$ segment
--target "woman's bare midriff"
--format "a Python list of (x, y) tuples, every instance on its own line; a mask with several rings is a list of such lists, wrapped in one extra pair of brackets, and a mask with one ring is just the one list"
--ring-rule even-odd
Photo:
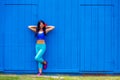
[(37, 40), (37, 44), (45, 44), (45, 41), (43, 40)]

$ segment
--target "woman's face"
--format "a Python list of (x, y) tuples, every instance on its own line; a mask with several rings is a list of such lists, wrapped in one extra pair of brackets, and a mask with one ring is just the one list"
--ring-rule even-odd
[(44, 27), (44, 24), (41, 22), (39, 27), (42, 28)]

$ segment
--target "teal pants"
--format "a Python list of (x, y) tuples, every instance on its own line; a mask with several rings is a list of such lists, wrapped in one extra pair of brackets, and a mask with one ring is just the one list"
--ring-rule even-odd
[(42, 63), (44, 60), (42, 57), (46, 50), (46, 44), (36, 44), (35, 48), (36, 46), (36, 53), (35, 60), (38, 61), (38, 68), (43, 68), (43, 64)]

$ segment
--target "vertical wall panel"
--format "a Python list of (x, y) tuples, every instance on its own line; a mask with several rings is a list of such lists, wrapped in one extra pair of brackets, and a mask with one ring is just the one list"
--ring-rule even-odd
[[(112, 67), (112, 59), (113, 61), (112, 57), (113, 59), (112, 54), (112, 29), (111, 31), (112, 27), (112, 16), (113, 18), (112, 11), (112, 7), (105, 7), (104, 12), (105, 10), (105, 15), (104, 13), (105, 17), (105, 24), (104, 22), (105, 28), (104, 27), (105, 31), (105, 35), (104, 33), (105, 39), (104, 43), (105, 42), (104, 46), (105, 44), (105, 56), (104, 54), (105, 58), (104, 64), (105, 62), (104, 66), (104, 69), (107, 70), (111, 70), (112, 72), (113, 67), (112, 69), (113, 65)], [(114, 55), (113, 54), (113, 56), (114, 56)]]
[[(78, 64), (79, 66), (78, 59), (79, 61), (78, 53), (79, 55), (78, 50), (78, 44), (77, 46), (78, 42), (78, 37), (80, 34), (78, 32), (78, 26), (79, 28), (78, 21), (78, 14), (79, 16), (78, 11), (79, 5), (78, 0), (76, 0), (72, 1), (74, 0), (70, 1), (72, 2), (71, 9), (71, 27), (70, 25), (71, 31), (71, 32), (70, 36), (71, 34), (71, 40), (70, 38), (71, 42), (71, 59), (70, 60), (72, 61), (70, 61), (72, 65), (71, 64), (71, 69), (75, 70), (77, 73), (79, 69), (79, 67)], [(66, 41), (65, 42), (66, 44)]]
[(83, 66), (79, 69), (83, 72), (100, 72), (104, 71), (106, 72), (113, 71), (112, 60), (113, 60), (111, 56), (112, 56), (112, 17), (113, 17), (112, 13), (112, 9), (113, 7), (111, 1), (89, 0), (83, 0), (85, 1), (80, 1), (80, 10), (84, 10), (79, 12), (83, 13), (83, 15), (79, 14), (79, 16), (83, 16), (84, 16), (83, 18), (81, 17), (81, 22), (82, 20), (84, 22), (80, 24), (83, 25), (81, 29), (81, 54), (80, 58), (83, 58), (81, 59), (80, 60), (80, 64)]
[(113, 4), (112, 12), (111, 12), (113, 17), (112, 20), (112, 49), (113, 47), (112, 52), (113, 62), (112, 63), (114, 72), (116, 73), (117, 63), (117, 33), (116, 35), (117, 31), (117, 26), (116, 22), (118, 22), (116, 19), (118, 15), (116, 14), (117, 12), (116, 8), (117, 10), (117, 4), (116, 6), (117, 0), (111, 0), (111, 1)]
[[(82, 7), (79, 7), (78, 12), (79, 10), (79, 16), (78, 14), (79, 18), (78, 16), (79, 24), (78, 22), (79, 26), (78, 29), (81, 31), (78, 31), (79, 36), (78, 37), (78, 53), (79, 63), (80, 71), (83, 71), (84, 69), (84, 45), (85, 47), (84, 42), (84, 26), (83, 28), (84, 24), (84, 14), (85, 16), (84, 11), (83, 5)], [(85, 0), (79, 0), (79, 2), (80, 6), (82, 6), (80, 5), (85, 3)], [(82, 65), (82, 66), (81, 67), (81, 65)]]
[[(56, 38), (58, 34), (54, 34), (57, 32), (53, 31), (49, 33), (48, 33), (46, 37), (46, 41), (47, 49), (45, 56), (45, 60), (46, 58), (49, 64), (48, 67), (48, 73), (50, 71), (54, 71), (51, 69), (54, 69), (54, 66), (57, 66), (57, 60), (58, 60), (60, 59), (57, 59), (57, 55), (59, 54), (54, 54), (56, 52), (57, 53), (58, 47), (59, 46), (55, 47), (56, 43), (55, 45), (57, 39)], [(45, 1), (46, 6), (45, 4), (45, 10), (43, 11), (45, 11), (44, 15), (46, 15), (44, 17), (45, 21), (48, 25), (52, 25), (55, 24), (55, 20), (54, 20), (56, 17), (56, 12), (55, 11), (56, 7), (53, 6), (58, 5), (55, 3), (57, 2), (53, 0), (51, 1)], [(52, 57), (54, 58), (51, 58)], [(53, 62), (55, 63), (52, 63)]]
[[(66, 4), (64, 8), (65, 8), (65, 22), (64, 26), (65, 32), (64, 36), (65, 40), (65, 45), (64, 43), (65, 47), (65, 51), (64, 58), (65, 56), (65, 61), (64, 62), (69, 66), (65, 66), (65, 69), (70, 69), (72, 64), (71, 63), (71, 59), (70, 61), (71, 57), (70, 57), (72, 53), (71, 51), (72, 49), (71, 42), (72, 44), (71, 39), (71, 33), (72, 29), (71, 31), (72, 26), (71, 21), (72, 23), (71, 15), (72, 17), (71, 5), (72, 7), (72, 0), (69, 0), (69, 2), (66, 0), (65, 0), (65, 4)], [(69, 48), (68, 49), (68, 47), (69, 47)]]
[[(91, 33), (90, 29), (91, 30), (90, 26), (91, 28), (91, 7), (90, 6), (86, 7), (86, 6), (84, 8), (84, 15), (85, 13), (84, 18), (84, 46), (85, 44), (84, 51), (86, 52), (80, 54), (84, 54), (84, 71), (87, 71), (85, 70), (89, 71), (91, 67), (90, 68), (91, 64), (90, 65), (91, 61), (91, 51), (90, 47), (91, 49), (90, 45)], [(91, 3), (89, 1), (91, 0), (87, 1), (87, 0), (85, 2), (85, 4), (88, 2)]]
[(4, 69), (4, 39), (5, 41), (4, 36), (4, 28), (3, 30), (4, 26), (4, 20), (5, 22), (4, 17), (4, 11), (5, 13), (4, 8), (4, 4), (3, 6), (4, 3), (5, 2), (0, 0), (0, 14), (1, 12), (0, 19), (1, 19), (0, 23), (1, 21), (0, 26), (0, 37), (1, 35), (0, 40), (0, 71), (3, 71)]
[(34, 59), (35, 53), (36, 55), (35, 51), (35, 47), (32, 46), (35, 46), (35, 37), (33, 33), (33, 32), (28, 29), (28, 25), (29, 25), (33, 24), (32, 25), (36, 24), (37, 14), (36, 16), (37, 4), (26, 4), (28, 1), (26, 3), (22, 4), (16, 2), (14, 5), (10, 3), (11, 4), (5, 4), (6, 13), (5, 17), (6, 15), (6, 20), (5, 25), (7, 29), (6, 28), (5, 39), (5, 55), (4, 53), (5, 59), (4, 59), (5, 64), (5, 68), (6, 72), (8, 69), (8, 71), (13, 70), (11, 71), (18, 70), (29, 70), (33, 71), (32, 70), (36, 71), (37, 67), (36, 69), (36, 63)]
[[(58, 40), (59, 42), (57, 46), (58, 46), (58, 54), (57, 59), (58, 57), (58, 63), (60, 63), (58, 67), (57, 66), (58, 70), (61, 69), (61, 70), (64, 69), (64, 64), (65, 66), (64, 61), (64, 49), (65, 51), (64, 43), (65, 45), (64, 39), (64, 35), (65, 31), (64, 26), (65, 28), (64, 24), (65, 24), (64, 16), (65, 12), (64, 14), (65, 7), (64, 9), (65, 3), (64, 5), (64, 0), (58, 0), (58, 23), (59, 21), (58, 26), (59, 24), (58, 28), (59, 32), (57, 32), (58, 34)], [(61, 5), (62, 5), (62, 6), (61, 7)]]
[[(92, 7), (91, 10), (91, 45), (90, 43), (91, 47), (90, 45), (91, 49), (91, 64), (92, 68), (91, 66), (91, 71), (97, 71), (98, 69), (98, 65), (99, 67), (98, 62), (98, 55), (96, 54), (98, 54), (97, 50), (98, 52), (98, 47), (97, 42), (98, 44), (98, 37), (97, 39), (98, 33), (98, 7)], [(93, 2), (94, 4), (94, 1)]]
[[(118, 38), (119, 38), (118, 41), (119, 46), (118, 47), (119, 52), (118, 53), (120, 58), (120, 48), (119, 50), (120, 46), (120, 36), (119, 36), (120, 34), (120, 1), (118, 0), (118, 6), (119, 4), (118, 11), (118, 32), (119, 30)], [(119, 71), (120, 69), (120, 59), (118, 57), (119, 61), (118, 59), (119, 63), (118, 62), (119, 66), (118, 64), (119, 67)]]
[(103, 54), (104, 56), (104, 7), (100, 7), (98, 13), (99, 11), (98, 16), (98, 21), (99, 19), (98, 25), (99, 23), (98, 28), (98, 53), (99, 59), (98, 57), (98, 62), (100, 66), (100, 70), (103, 70), (103, 67), (104, 63), (102, 59), (101, 61), (101, 56), (103, 60), (104, 58)]
[(120, 73), (120, 58), (119, 60), (120, 56), (120, 49), (119, 51), (120, 45), (120, 36), (119, 38), (120, 32), (120, 27), (119, 29), (120, 25), (120, 10), (119, 12), (120, 8), (120, 1), (119, 0), (115, 0), (115, 4), (116, 4), (114, 9), (115, 11), (115, 21), (117, 22), (114, 23), (116, 32), (114, 33), (116, 33), (115, 36), (116, 45), (115, 46), (116, 57), (114, 58), (116, 58), (115, 62), (116, 68), (115, 72), (118, 73)]

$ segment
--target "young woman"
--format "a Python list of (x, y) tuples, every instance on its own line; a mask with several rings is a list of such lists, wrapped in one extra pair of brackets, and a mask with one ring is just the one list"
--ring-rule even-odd
[(42, 75), (42, 69), (46, 69), (47, 67), (47, 61), (45, 61), (42, 57), (46, 50), (45, 37), (47, 33), (55, 28), (54, 26), (47, 26), (44, 21), (42, 21), (42, 20), (38, 22), (37, 26), (28, 26), (28, 28), (36, 33), (37, 34), (35, 34), (37, 38), (36, 44), (35, 48), (36, 46), (36, 54), (35, 59), (38, 63), (38, 65), (39, 71), (38, 76)]

